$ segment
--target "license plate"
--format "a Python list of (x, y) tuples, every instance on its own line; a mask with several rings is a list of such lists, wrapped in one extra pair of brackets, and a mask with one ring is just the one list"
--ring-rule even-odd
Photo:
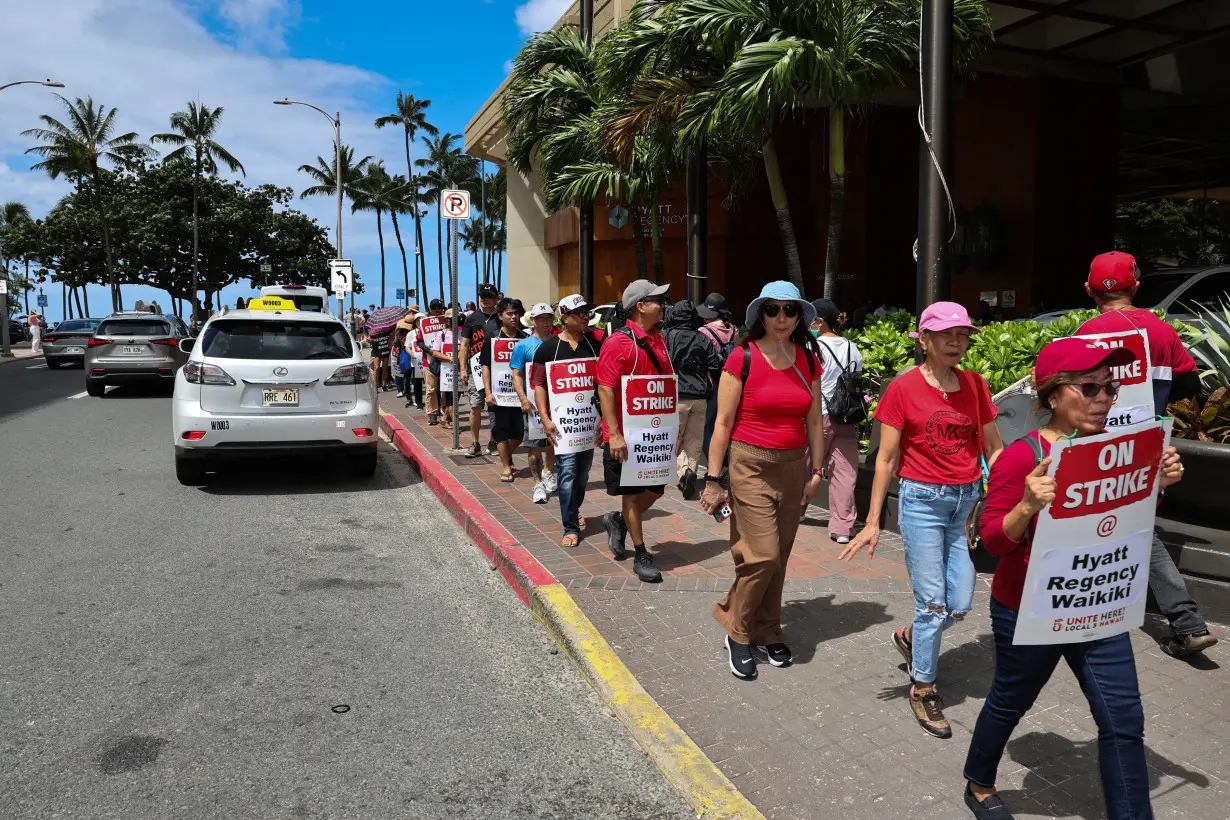
[(299, 394), (297, 389), (267, 389), (263, 391), (262, 400), (264, 407), (293, 407), (299, 405)]
[(84, 355), (84, 348), (77, 346), (71, 346), (65, 348), (64, 353), (67, 355)]
[(146, 348), (143, 346), (122, 346), (121, 351), (121, 355), (141, 355), (146, 352)]

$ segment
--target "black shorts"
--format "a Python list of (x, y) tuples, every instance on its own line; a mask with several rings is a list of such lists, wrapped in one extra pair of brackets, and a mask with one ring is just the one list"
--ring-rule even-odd
[(607, 494), (613, 496), (635, 495), (645, 492), (649, 492), (661, 495), (665, 492), (665, 485), (647, 486), (633, 486), (625, 487), (620, 484), (623, 463), (612, 456), (609, 444), (603, 444), (603, 467), (604, 481)]
[(498, 444), (507, 441), (522, 441), (524, 437), (524, 413), (520, 407), (506, 407), (498, 406), (493, 409), (492, 441)]

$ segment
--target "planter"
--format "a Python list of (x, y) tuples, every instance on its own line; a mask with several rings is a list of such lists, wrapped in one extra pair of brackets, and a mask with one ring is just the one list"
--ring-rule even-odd
[(1230, 513), (1227, 509), (1227, 483), (1230, 479), (1230, 445), (1226, 445), (1174, 438), (1172, 442), (1180, 454), (1185, 470), (1183, 480), (1167, 490), (1160, 511), (1163, 516), (1208, 527), (1230, 529)]

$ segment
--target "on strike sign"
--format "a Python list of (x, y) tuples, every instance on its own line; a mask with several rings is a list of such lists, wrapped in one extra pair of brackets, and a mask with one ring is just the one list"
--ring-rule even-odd
[(448, 325), (448, 320), (443, 316), (426, 316), (421, 319), (419, 323), (419, 327), (423, 337), (425, 346), (429, 348), (437, 336), (446, 330)]
[(668, 483), (675, 472), (676, 446), (678, 428), (677, 383), (675, 375), (657, 375), (653, 376), (622, 376), (624, 398), (622, 430), (628, 448), (628, 457), (622, 468), (620, 483), (625, 486), (653, 486)]
[(518, 339), (501, 337), (490, 340), (492, 361), (491, 368), (491, 377), (493, 394), (498, 405), (504, 407), (520, 407), (521, 403), (514, 386), (511, 368), (511, 361), (513, 350), (517, 343)]
[[(441, 392), (452, 392), (454, 388), (453, 367), (451, 362), (446, 362), (440, 361), (439, 388)], [(454, 352), (454, 345), (453, 340), (450, 336), (445, 338), (442, 344), (441, 352), (447, 356), (452, 357)]]
[(1106, 428), (1111, 429), (1140, 423), (1154, 419), (1155, 414), (1151, 375), (1151, 361), (1146, 331), (1142, 330), (1130, 330), (1121, 332), (1085, 335), (1076, 337), (1087, 340), (1099, 347), (1110, 349), (1124, 347), (1134, 351), (1137, 360), (1128, 365), (1111, 368), (1113, 379), (1120, 382), (1119, 394), (1106, 421)]
[(595, 389), (596, 358), (581, 358), (549, 362), (546, 367), (549, 407), (551, 417), (560, 432), (560, 438), (555, 443), (555, 454), (570, 454), (595, 449), (599, 415)]
[(1125, 429), (1077, 439), (1062, 439), (1052, 444), (1050, 474), (1057, 482), (1056, 499), (1039, 513), (1014, 638), (1014, 645), (1082, 642), (1112, 636), (1140, 626), (1143, 622), (1161, 460), (1169, 441), (1171, 422), (1168, 418), (1162, 424)]

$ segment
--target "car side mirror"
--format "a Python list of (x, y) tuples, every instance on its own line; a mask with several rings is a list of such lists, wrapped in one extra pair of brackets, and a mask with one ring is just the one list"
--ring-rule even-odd
[(184, 338), (186, 339), (181, 339), (178, 346), (181, 351), (185, 353), (191, 353), (194, 348), (196, 340), (193, 338)]

